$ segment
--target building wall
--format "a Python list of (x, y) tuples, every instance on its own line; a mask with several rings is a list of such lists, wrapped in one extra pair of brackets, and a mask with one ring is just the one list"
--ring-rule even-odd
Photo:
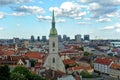
[(110, 66), (101, 64), (95, 63), (94, 64), (94, 70), (96, 71), (100, 71), (98, 72), (109, 74), (109, 67)]
[[(52, 53), (58, 54), (58, 37), (56, 36), (57, 37), (52, 37), (52, 35), (49, 39), (49, 53), (52, 54), (50, 53), (54, 54)], [(55, 46), (53, 46), (54, 43)]]
[(110, 76), (117, 78), (118, 78), (118, 75), (120, 80), (120, 70), (118, 70), (110, 68), (110, 73), (109, 71)]

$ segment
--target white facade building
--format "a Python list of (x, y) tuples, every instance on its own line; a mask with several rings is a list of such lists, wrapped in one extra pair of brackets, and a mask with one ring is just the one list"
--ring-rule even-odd
[(114, 63), (112, 60), (104, 58), (97, 58), (94, 63), (94, 70), (99, 72), (102, 73), (109, 74), (111, 64)]

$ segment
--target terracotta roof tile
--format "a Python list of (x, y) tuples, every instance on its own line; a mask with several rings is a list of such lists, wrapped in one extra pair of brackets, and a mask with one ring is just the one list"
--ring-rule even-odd
[(120, 71), (120, 64), (114, 63), (113, 63), (110, 68), (115, 69), (119, 69)]
[(9, 56), (15, 54), (15, 51), (13, 50), (7, 50), (3, 51), (4, 54), (3, 55)]
[(113, 60), (112, 59), (104, 58), (98, 58), (93, 62), (106, 65), (110, 65)]
[(43, 58), (43, 54), (40, 52), (29, 52), (23, 56), (27, 56), (29, 58), (38, 59), (42, 59)]
[(89, 66), (78, 66), (74, 67), (71, 67), (67, 69), (70, 70), (83, 70), (81, 69), (85, 70), (89, 70), (93, 69)]
[(65, 65), (70, 64), (75, 64), (77, 63), (73, 60), (69, 59), (65, 59), (63, 62)]

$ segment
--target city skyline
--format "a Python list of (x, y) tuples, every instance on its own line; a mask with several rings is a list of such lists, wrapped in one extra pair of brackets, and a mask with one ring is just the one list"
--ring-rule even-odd
[(15, 37), (24, 38), (30, 38), (31, 35), (34, 35), (35, 37), (44, 35), (48, 37), (50, 28), (51, 28), (51, 15), (53, 8), (55, 12), (56, 26), (57, 30), (60, 35), (64, 35), (65, 34), (71, 37), (71, 38), (75, 38), (73, 37), (78, 34), (84, 35), (89, 34), (91, 39), (97, 39), (95, 38), (104, 39), (120, 39), (119, 37), (120, 31), (120, 5), (120, 0), (107, 0), (103, 1), (91, 0), (65, 0), (67, 1), (62, 0), (58, 1), (50, 0), (49, 1), (45, 0), (0, 0), (0, 38), (3, 39), (7, 39)]

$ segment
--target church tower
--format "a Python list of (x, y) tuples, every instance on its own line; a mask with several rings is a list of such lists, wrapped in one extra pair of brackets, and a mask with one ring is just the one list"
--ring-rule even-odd
[(58, 53), (58, 36), (57, 31), (55, 27), (55, 21), (54, 12), (53, 10), (52, 17), (52, 27), (50, 31), (49, 38), (49, 54), (44, 64), (44, 68), (45, 67), (48, 69), (59, 70), (63, 72), (65, 72), (65, 67), (63, 63), (61, 58), (60, 57)]

